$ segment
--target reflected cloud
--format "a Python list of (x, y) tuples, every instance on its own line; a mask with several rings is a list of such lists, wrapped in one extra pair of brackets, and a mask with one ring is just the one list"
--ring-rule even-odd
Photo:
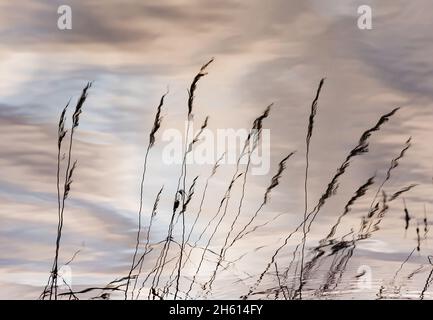
[[(305, 138), (310, 107), (319, 79), (327, 77), (319, 103), (311, 145), (308, 208), (313, 207), (349, 150), (355, 146), (361, 133), (375, 123), (379, 116), (397, 107), (402, 107), (398, 114), (372, 139), (369, 152), (353, 162), (338, 191), (320, 212), (308, 238), (307, 247), (313, 248), (324, 237), (359, 185), (375, 173), (381, 182), (392, 159), (397, 156), (408, 137), (412, 136), (413, 145), (385, 187), (388, 195), (415, 182), (419, 185), (404, 196), (414, 212), (423, 212), (424, 203), (431, 211), (432, 141), (433, 44), (430, 14), (433, 4), (426, 0), (417, 2), (360, 0), (342, 1), (228, 1), (177, 0), (154, 3), (139, 1), (71, 1), (73, 28), (67, 31), (57, 30), (57, 8), (63, 1), (33, 1), (26, 4), (0, 0), (0, 146), (0, 244), (0, 297), (35, 298), (46, 281), (54, 249), (56, 218), (56, 141), (58, 118), (68, 99), (73, 105), (86, 81), (95, 81), (84, 107), (76, 137), (75, 154), (78, 164), (70, 196), (66, 204), (66, 218), (61, 258), (66, 262), (78, 249), (82, 250), (73, 265), (80, 285), (106, 283), (127, 273), (134, 248), (142, 161), (159, 96), (170, 88), (164, 107), (161, 131), (174, 128), (183, 131), (187, 105), (187, 89), (198, 68), (212, 57), (216, 58), (196, 92), (195, 121), (199, 124), (209, 114), (209, 129), (230, 128), (247, 128), (270, 102), (276, 104), (263, 126), (271, 131), (271, 170), (268, 176), (249, 178), (243, 209), (237, 223), (244, 226), (259, 204), (282, 156), (297, 149), (261, 217), (257, 217), (257, 224), (264, 224), (280, 213), (286, 213), (237, 244), (226, 259), (235, 259), (244, 254), (239, 267), (225, 270), (215, 283), (215, 297), (237, 298), (247, 292), (252, 280), (247, 275), (260, 274), (272, 254), (287, 234), (302, 222)], [(386, 268), (397, 267), (417, 242), (414, 232), (404, 237), (403, 205), (396, 200), (372, 241), (360, 242), (348, 271), (355, 273), (360, 262), (369, 261), (375, 272), (386, 275)], [(146, 269), (157, 263), (159, 243), (166, 238), (180, 166), (165, 166), (162, 160), (161, 132), (149, 159), (149, 171), (145, 181), (144, 221), (145, 231), (156, 192), (164, 185), (158, 214), (150, 236), (155, 249), (146, 262)], [(212, 196), (207, 199), (197, 230), (202, 230), (215, 213), (235, 168), (225, 164), (211, 181)], [(340, 236), (358, 228), (373, 196), (369, 194), (343, 219)], [(372, 5), (374, 19), (372, 30), (362, 31), (357, 28), (357, 7), (362, 4)], [(229, 230), (237, 212), (242, 185), (234, 185), (227, 218), (219, 230)], [(200, 195), (212, 166), (189, 166), (188, 177), (198, 176), (196, 191)], [(194, 198), (190, 204), (186, 224), (189, 228), (194, 222), (191, 217), (200, 208), (200, 198)], [(279, 264), (290, 263), (291, 253), (303, 234), (296, 234)], [(214, 251), (219, 251), (227, 235), (217, 232), (211, 246)], [(221, 290), (233, 282), (244, 283), (224, 296)], [(193, 276), (194, 267), (187, 265), (185, 277)], [(263, 285), (275, 286), (273, 279), (265, 279)], [(202, 252), (192, 255), (194, 266)], [(421, 255), (408, 264), (422, 263)]]

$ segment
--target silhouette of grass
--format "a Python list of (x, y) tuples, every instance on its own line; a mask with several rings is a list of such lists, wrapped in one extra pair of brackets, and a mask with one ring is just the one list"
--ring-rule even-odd
[[(162, 118), (161, 115), (161, 110), (164, 103), (164, 99), (168, 93), (168, 90), (161, 98), (157, 109), (155, 117), (153, 126), (149, 135), (149, 140), (144, 159), (142, 175), (140, 187), (140, 195), (138, 215), (138, 228), (137, 232), (135, 249), (132, 261), (131, 267), (128, 274), (128, 280), (126, 285), (125, 294), (125, 299), (127, 299), (128, 292), (130, 281), (132, 274), (136, 267), (136, 259), (138, 252), (140, 241), (142, 222), (142, 217), (144, 185), (145, 176), (147, 168), (147, 163), (150, 150), (153, 146), (155, 142), (155, 136), (161, 125)], [(135, 287), (136, 281), (134, 285)]]
[(82, 108), (87, 97), (87, 90), (93, 85), (89, 82), (84, 88), (79, 98), (72, 116), (72, 123), (67, 158), (67, 163), (64, 182), (63, 193), (62, 198), (60, 195), (60, 158), (62, 143), (66, 135), (67, 131), (65, 130), (66, 112), (69, 105), (69, 102), (63, 110), (61, 114), (58, 126), (58, 141), (57, 145), (58, 149), (57, 158), (57, 188), (58, 210), (58, 221), (56, 242), (54, 259), (52, 269), (46, 286), (40, 297), (41, 299), (45, 299), (48, 295), (50, 300), (53, 299), (57, 300), (58, 294), (58, 262), (62, 235), (64, 220), (64, 216), (65, 202), (71, 189), (72, 180), (77, 161), (72, 162), (73, 141), (75, 131), (79, 124), (80, 115), (82, 112)]

